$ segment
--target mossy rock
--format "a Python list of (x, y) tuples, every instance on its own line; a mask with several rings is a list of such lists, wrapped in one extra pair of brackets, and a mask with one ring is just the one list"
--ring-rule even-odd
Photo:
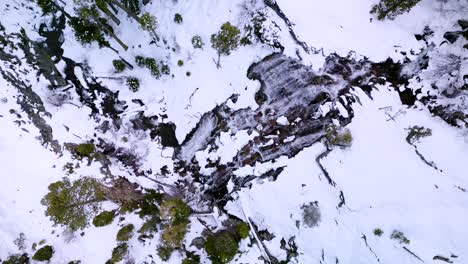
[(127, 241), (133, 236), (134, 226), (133, 224), (128, 224), (120, 229), (117, 234), (116, 239), (118, 241)]
[(48, 245), (47, 245), (36, 251), (37, 252), (33, 255), (32, 259), (38, 261), (48, 261), (52, 258), (54, 251), (52, 246)]
[(238, 223), (235, 227), (236, 232), (241, 239), (244, 239), (248, 237), (249, 236), (250, 228), (248, 224), (244, 222)]
[(115, 212), (113, 211), (104, 211), (100, 213), (93, 218), (93, 225), (97, 227), (100, 227), (108, 225), (112, 222), (115, 216)]
[(82, 157), (88, 157), (95, 152), (95, 148), (94, 144), (90, 143), (83, 143), (76, 146), (75, 149), (76, 154)]
[(173, 198), (166, 200), (162, 203), (160, 207), (161, 215), (164, 220), (169, 220), (174, 224), (181, 223), (179, 222), (184, 222), (187, 220), (191, 213), (191, 209), (184, 201), (179, 198)]
[(226, 263), (232, 260), (236, 254), (238, 250), (239, 246), (232, 234), (229, 231), (223, 230), (209, 236), (208, 235), (205, 245), (205, 250), (211, 260), (215, 264), (219, 264)]
[(108, 261), (111, 263), (116, 263), (122, 261), (124, 258), (128, 253), (128, 245), (125, 243), (120, 244), (112, 250), (112, 256), (110, 260)]

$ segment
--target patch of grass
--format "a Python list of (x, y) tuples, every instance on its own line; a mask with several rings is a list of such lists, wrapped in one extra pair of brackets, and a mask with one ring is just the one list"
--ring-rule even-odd
[(49, 261), (52, 257), (54, 253), (53, 247), (49, 245), (47, 245), (36, 251), (37, 252), (33, 255), (32, 259), (38, 261)]
[(133, 236), (134, 226), (133, 224), (128, 224), (120, 229), (117, 234), (116, 239), (118, 241), (127, 241)]
[(390, 238), (395, 240), (399, 241), (400, 244), (409, 244), (410, 242), (410, 241), (404, 234), (404, 233), (398, 230), (394, 230), (391, 235)]
[(174, 22), (178, 24), (181, 24), (183, 21), (182, 15), (178, 13), (176, 13), (174, 17)]
[(177, 248), (181, 247), (182, 243), (183, 240), (187, 231), (188, 221), (184, 222), (178, 222), (177, 224), (173, 224), (165, 228), (162, 234), (161, 233), (161, 238), (167, 246), (169, 246), (173, 248)]
[(99, 227), (105, 226), (110, 224), (113, 220), (115, 215), (115, 212), (113, 211), (103, 211), (94, 217), (92, 222), (94, 226)]
[(382, 229), (378, 228), (377, 228), (373, 230), (373, 234), (376, 236), (380, 236), (379, 237), (383, 235), (383, 233), (384, 233)]

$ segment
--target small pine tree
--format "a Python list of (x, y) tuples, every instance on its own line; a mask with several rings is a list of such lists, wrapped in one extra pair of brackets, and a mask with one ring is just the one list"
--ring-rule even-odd
[(178, 13), (176, 13), (174, 17), (174, 22), (178, 24), (181, 24), (183, 21), (182, 15)]
[(157, 24), (156, 19), (156, 18), (149, 13), (144, 13), (140, 18), (139, 22), (142, 28), (147, 31), (151, 31), (155, 30)]
[(218, 54), (218, 58), (217, 62), (215, 62), (218, 68), (220, 67), (220, 55), (228, 55), (239, 46), (240, 38), (240, 30), (236, 27), (232, 25), (228, 22), (225, 22), (221, 27), (220, 31), (217, 33), (212, 35), (211, 38), (212, 47), (216, 50)]
[(201, 37), (202, 36), (196, 35), (193, 38), (192, 36), (192, 41), (191, 39), (192, 44), (195, 49), (202, 49), (204, 44)]
[(376, 14), (378, 20), (382, 20), (387, 19), (393, 20), (397, 16), (410, 11), (420, 0), (381, 0), (380, 2), (372, 7), (370, 13), (372, 14)]

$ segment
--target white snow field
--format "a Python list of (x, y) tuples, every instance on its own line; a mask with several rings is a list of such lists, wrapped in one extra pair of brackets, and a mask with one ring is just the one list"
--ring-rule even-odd
[[(208, 215), (192, 215), (189, 234), (184, 239), (184, 247), (200, 255), (202, 263), (212, 263), (205, 252), (191, 245), (192, 239), (200, 235), (205, 227), (197, 218), (203, 218), (208, 224), (219, 229), (229, 213), (274, 235), (273, 239), (259, 244), (255, 233), (240, 243), (239, 253), (230, 263), (269, 263), (261, 258), (274, 257), (281, 261), (288, 255), (280, 240), (294, 241), (298, 255), (290, 259), (289, 263), (312, 264), (375, 264), (446, 263), (433, 257), (441, 256), (457, 264), (468, 264), (468, 176), (466, 165), (468, 158), (468, 141), (466, 133), (433, 115), (419, 102), (410, 107), (402, 104), (395, 89), (387, 85), (378, 85), (370, 97), (357, 86), (350, 92), (360, 99), (353, 106), (355, 116), (349, 126), (354, 141), (349, 148), (336, 147), (320, 162), (337, 185), (330, 185), (315, 159), (327, 149), (322, 141), (304, 149), (293, 158), (282, 157), (274, 161), (241, 167), (233, 173), (237, 176), (259, 175), (273, 168), (286, 167), (276, 180), (254, 180), (251, 187), (232, 192), (233, 199), (227, 202), (225, 214), (216, 208)], [(122, 115), (122, 129), (104, 134), (96, 129), (101, 122), (90, 117), (91, 109), (80, 103), (78, 95), (72, 89), (70, 102), (59, 107), (44, 99), (44, 105), (51, 116), (43, 116), (59, 143), (80, 143), (87, 140), (103, 138), (137, 154), (142, 168), (156, 172), (166, 165), (172, 173), (160, 182), (173, 185), (181, 177), (174, 172), (173, 148), (165, 148), (151, 140), (148, 132), (132, 133), (130, 120), (139, 110), (148, 115), (167, 115), (166, 121), (176, 124), (176, 137), (181, 144), (204, 114), (227, 100), (233, 94), (239, 94), (237, 102), (228, 104), (233, 109), (258, 108), (255, 97), (261, 83), (246, 78), (247, 70), (251, 64), (278, 50), (262, 44), (243, 46), (221, 59), (221, 68), (217, 68), (213, 60), (218, 55), (209, 43), (210, 37), (226, 20), (241, 28), (245, 23), (245, 6), (257, 6), (253, 0), (219, 0), (177, 1), (153, 0), (142, 9), (158, 17), (158, 34), (177, 49), (172, 53), (166, 51), (164, 45), (152, 45), (150, 36), (140, 30), (138, 24), (119, 13), (119, 17), (123, 22), (116, 33), (130, 46), (128, 51), (117, 54), (109, 49), (99, 49), (96, 44), (83, 46), (76, 41), (70, 28), (64, 31), (64, 56), (77, 61), (86, 61), (99, 81), (113, 91), (119, 91), (119, 99), (127, 102), (129, 106)], [(67, 177), (74, 179), (84, 176), (103, 178), (99, 162), (75, 161), (69, 152), (56, 153), (39, 141), (39, 131), (19, 107), (19, 93), (0, 76), (0, 262), (12, 254), (25, 253), (34, 254), (33, 243), (54, 245), (54, 254), (49, 263), (60, 264), (79, 259), (82, 264), (105, 264), (117, 242), (115, 236), (123, 224), (141, 225), (142, 221), (136, 214), (125, 214), (123, 220), (98, 228), (91, 225), (81, 232), (72, 233), (61, 226), (56, 226), (44, 213), (46, 209), (41, 203), (49, 184)], [(277, 0), (278, 5), (293, 24), (292, 29), (308, 46), (323, 50), (323, 54), (306, 54), (292, 39), (283, 20), (270, 10), (269, 18), (279, 26), (278, 38), (285, 48), (284, 53), (292, 57), (303, 56), (303, 62), (319, 70), (326, 55), (337, 52), (341, 57), (354, 52), (358, 58), (366, 57), (373, 61), (382, 61), (389, 57), (398, 60), (404, 59), (400, 51), (420, 50), (424, 44), (413, 37), (429, 25), (434, 31), (434, 41), (440, 41), (444, 32), (453, 29), (456, 21), (467, 14), (441, 11), (441, 1), (423, 0), (410, 11), (391, 21), (372, 20), (369, 10), (376, 0)], [(141, 88), (135, 94), (126, 88), (123, 81), (104, 77), (125, 75), (114, 74), (111, 61), (120, 57), (133, 62), (134, 57), (141, 54), (169, 62), (172, 76), (153, 79), (146, 69), (136, 67), (131, 74), (141, 80)], [(36, 26), (47, 18), (40, 15), (37, 5), (30, 9), (23, 6), (21, 0), (0, 0), (0, 22), (8, 32), (18, 32), (22, 27), (31, 39), (40, 39)], [(215, 151), (205, 149), (194, 153), (203, 174), (210, 174), (214, 169), (205, 167), (208, 158), (227, 165), (246, 143), (258, 134), (241, 130), (233, 135), (224, 131), (215, 142), (219, 148)], [(159, 235), (143, 244), (135, 236), (128, 242), (132, 256), (121, 263), (181, 263), (184, 255), (176, 251), (167, 262), (163, 262), (156, 253)], [(113, 173), (147, 188), (156, 188), (157, 184), (145, 178), (136, 176), (120, 163), (114, 162), (110, 167)], [(45, 79), (31, 71), (23, 76), (42, 99), (50, 93)], [(314, 227), (303, 224), (303, 206), (314, 202), (320, 211), (320, 219)], [(416, 125), (431, 129), (432, 135), (421, 139), (412, 146), (406, 140), (409, 128)], [(205, 43), (204, 49), (194, 49), (191, 40), (194, 35), (200, 35)], [(69, 161), (80, 164), (73, 174), (67, 176), (63, 168)], [(403, 243), (390, 236), (395, 231), (401, 231), (410, 243)], [(26, 236), (25, 248), (19, 249), (15, 242), (22, 232)], [(183, 14), (184, 22), (180, 25), (173, 22), (174, 13)], [(112, 210), (118, 207), (110, 202), (102, 204), (104, 209)], [(446, 9), (459, 5), (457, 0), (449, 0)], [(10, 71), (7, 64), (0, 60), (0, 68)], [(70, 12), (72, 0), (63, 0)], [(384, 231), (380, 237), (374, 234), (375, 228)], [(58, 64), (59, 71), (64, 72), (64, 61)], [(420, 155), (433, 164), (437, 169), (426, 164)], [(142, 100), (144, 106), (134, 103), (132, 99)], [(177, 60), (184, 60), (184, 66), (177, 66)], [(460, 46), (459, 54), (468, 55)], [(230, 191), (234, 185), (232, 181), (227, 184)], [(17, 50), (18, 56), (24, 59), (24, 54)], [(187, 203), (195, 207), (195, 199)], [(288, 124), (282, 118), (278, 123)]]

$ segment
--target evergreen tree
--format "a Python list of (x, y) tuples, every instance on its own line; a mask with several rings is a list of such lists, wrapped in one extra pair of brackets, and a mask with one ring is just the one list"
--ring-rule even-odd
[(102, 186), (96, 179), (85, 177), (72, 182), (67, 178), (49, 185), (49, 193), (42, 199), (41, 203), (47, 207), (46, 211), (46, 215), (50, 217), (55, 224), (65, 225), (74, 231), (87, 227), (90, 217), (100, 209), (100, 202), (104, 201), (105, 197), (102, 188)]
[(220, 67), (220, 55), (230, 55), (231, 51), (235, 50), (239, 46), (240, 38), (240, 30), (236, 27), (232, 25), (228, 22), (225, 22), (221, 27), (220, 31), (217, 33), (212, 35), (211, 38), (212, 47), (217, 50), (218, 56), (217, 62), (215, 62), (218, 68)]

